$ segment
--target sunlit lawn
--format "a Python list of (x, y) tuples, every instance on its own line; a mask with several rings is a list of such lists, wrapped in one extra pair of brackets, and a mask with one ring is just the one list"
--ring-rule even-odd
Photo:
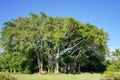
[(31, 74), (12, 74), (12, 76), (13, 76), (18, 80), (98, 80), (103, 77), (103, 75), (95, 73), (92, 74), (88, 73), (84, 73), (80, 74), (74, 74), (76, 75), (72, 74), (48, 74), (46, 75), (34, 74), (29, 75)]

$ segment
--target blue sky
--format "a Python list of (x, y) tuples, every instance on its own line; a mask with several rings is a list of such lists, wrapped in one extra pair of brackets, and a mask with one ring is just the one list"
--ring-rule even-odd
[(108, 32), (110, 40), (108, 42), (108, 47), (112, 50), (114, 50), (116, 48), (120, 48), (120, 36), (119, 38), (120, 30), (120, 25), (119, 27), (120, 21), (120, 0), (0, 0), (0, 31), (2, 30), (3, 24), (4, 22), (12, 19), (17, 18), (21, 16), (29, 16), (29, 13), (32, 12), (38, 14), (42, 11), (46, 13), (48, 16), (52, 16), (67, 17), (65, 16), (73, 17), (79, 21), (83, 23), (87, 23), (88, 22), (98, 27), (99, 28), (103, 28), (104, 30), (104, 31)]

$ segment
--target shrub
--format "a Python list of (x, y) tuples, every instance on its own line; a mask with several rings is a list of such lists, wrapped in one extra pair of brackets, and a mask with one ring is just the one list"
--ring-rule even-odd
[(106, 71), (102, 74), (107, 75), (114, 75), (116, 73), (112, 71)]
[(105, 71), (104, 74), (104, 78), (100, 79), (103, 80), (120, 80), (120, 73), (111, 71)]
[(30, 67), (28, 66), (26, 66), (24, 72), (22, 73), (27, 74), (31, 74)]
[(117, 66), (113, 64), (109, 65), (108, 65), (106, 69), (108, 70), (106, 71), (118, 71), (119, 70)]

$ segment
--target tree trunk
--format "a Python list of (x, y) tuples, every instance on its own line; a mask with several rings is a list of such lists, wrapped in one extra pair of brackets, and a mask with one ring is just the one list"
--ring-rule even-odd
[(52, 65), (51, 67), (52, 62), (51, 64), (52, 60), (52, 57), (49, 50), (48, 51), (48, 73), (52, 72), (51, 71)]
[[(40, 64), (40, 71), (43, 71), (43, 55), (41, 54), (40, 55), (38, 54), (41, 61)], [(41, 53), (43, 51), (43, 40), (41, 40), (41, 47), (38, 51)]]
[(41, 71), (41, 63), (39, 54), (37, 50), (36, 50), (37, 62), (38, 62), (39, 74)]
[(76, 72), (79, 73), (80, 73), (80, 63), (78, 61), (76, 64)]
[(41, 61), (40, 66), (40, 70), (43, 71), (43, 58), (41, 54)]
[(56, 69), (55, 67), (55, 73), (59, 73), (59, 47), (57, 53), (55, 60)]
[(70, 63), (67, 63), (66, 66), (66, 73), (67, 75), (70, 71)]
[(76, 69), (75, 71), (76, 67), (76, 63), (74, 62), (72, 66), (73, 66), (72, 69), (73, 69), (72, 72), (74, 75), (76, 73)]
[(78, 64), (78, 73), (80, 73), (80, 64)]

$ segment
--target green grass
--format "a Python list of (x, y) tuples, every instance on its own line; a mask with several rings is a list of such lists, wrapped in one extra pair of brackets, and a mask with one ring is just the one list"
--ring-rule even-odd
[(72, 74), (49, 74), (45, 75), (35, 74), (10, 74), (13, 76), (18, 80), (98, 80), (103, 77), (103, 75), (95, 73), (93, 74), (87, 73), (84, 73), (80, 74), (74, 74), (76, 75)]

